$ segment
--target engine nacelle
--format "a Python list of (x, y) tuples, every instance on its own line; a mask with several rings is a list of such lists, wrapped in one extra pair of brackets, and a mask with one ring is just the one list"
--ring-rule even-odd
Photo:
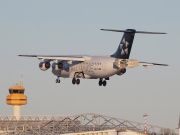
[(63, 69), (64, 66), (62, 62), (59, 62), (57, 65), (57, 66), (59, 69)]
[(122, 75), (126, 72), (126, 68), (123, 68), (122, 70), (121, 68), (117, 74), (118, 75)]
[(53, 63), (52, 65), (52, 69), (56, 71), (58, 71), (59, 70), (58, 65), (57, 63)]
[(43, 71), (45, 71), (51, 67), (51, 66), (50, 62), (40, 62), (39, 64), (39, 68)]
[(121, 69), (122, 69), (126, 68), (127, 64), (126, 60), (116, 59), (115, 58), (114, 64), (114, 68)]
[(137, 60), (132, 59), (128, 60), (127, 64), (129, 65), (126, 67), (130, 68), (133, 68), (139, 66), (139, 61)]
[(65, 68), (64, 67), (63, 63), (61, 62), (57, 63), (53, 63), (52, 65), (52, 69), (57, 71), (58, 70)]

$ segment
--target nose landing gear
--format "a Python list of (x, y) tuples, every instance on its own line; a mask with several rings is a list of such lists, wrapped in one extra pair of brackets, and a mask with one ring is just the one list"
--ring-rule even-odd
[(60, 83), (60, 80), (58, 76), (57, 79), (55, 81), (56, 83)]

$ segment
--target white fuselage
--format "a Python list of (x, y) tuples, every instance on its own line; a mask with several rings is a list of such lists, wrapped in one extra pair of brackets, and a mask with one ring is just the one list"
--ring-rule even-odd
[(96, 56), (92, 56), (90, 57), (85, 57), (86, 61), (82, 62), (72, 61), (63, 61), (63, 65), (64, 65), (63, 69), (53, 68), (52, 69), (52, 73), (57, 76), (60, 77), (68, 78), (72, 78), (74, 77), (74, 73), (83, 73), (78, 75), (80, 76), (76, 78), (84, 78), (93, 79), (102, 78), (106, 78), (118, 73), (120, 69), (120, 65), (119, 67), (115, 66), (115, 61), (119, 63), (120, 63), (120, 59), (113, 58), (113, 57)]
[(34, 57), (38, 58), (41, 62), (39, 63), (39, 67), (42, 71), (46, 71), (47, 70), (51, 67), (51, 63), (49, 62), (53, 62), (52, 65), (52, 73), (58, 78), (54, 81), (57, 83), (61, 83), (59, 77), (68, 78), (72, 78), (72, 82), (73, 86), (75, 84), (79, 85), (80, 83), (80, 78), (94, 79), (98, 79), (99, 77), (99, 86), (106, 86), (106, 80), (109, 80), (109, 76), (110, 77), (116, 74), (118, 75), (122, 75), (126, 72), (126, 68), (132, 68), (136, 67), (140, 65), (145, 66), (143, 67), (148, 68), (148, 66), (158, 65), (163, 66), (169, 66), (166, 64), (151, 63), (145, 62), (140, 62), (137, 60), (133, 59), (129, 59), (130, 54), (134, 39), (135, 33), (154, 34), (164, 34), (166, 33), (153, 32), (137, 31), (134, 29), (121, 30), (105, 29), (101, 29), (101, 30), (117, 32), (124, 32), (124, 34), (119, 44), (117, 49), (112, 55), (108, 56), (98, 56), (76, 55), (20, 55), (18, 56), (29, 57)]

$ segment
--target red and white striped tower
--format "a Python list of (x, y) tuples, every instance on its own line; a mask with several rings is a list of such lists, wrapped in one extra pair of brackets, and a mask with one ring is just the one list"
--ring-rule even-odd
[(146, 135), (147, 131), (146, 122), (146, 118), (148, 115), (146, 113), (143, 115), (144, 119), (144, 131), (145, 135)]
[(92, 118), (93, 118), (93, 131), (95, 131), (96, 121), (96, 117), (98, 117), (94, 115)]
[(179, 134), (180, 135), (180, 115), (179, 117), (179, 122), (178, 126)]

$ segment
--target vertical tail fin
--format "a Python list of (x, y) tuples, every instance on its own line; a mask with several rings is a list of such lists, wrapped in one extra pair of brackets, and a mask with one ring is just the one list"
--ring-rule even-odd
[[(117, 51), (112, 55), (110, 56), (113, 57), (121, 59), (129, 59), (130, 54), (134, 38), (135, 34), (136, 31), (133, 29), (127, 29), (124, 33), (124, 34), (118, 47)], [(130, 31), (132, 32), (129, 32)]]

